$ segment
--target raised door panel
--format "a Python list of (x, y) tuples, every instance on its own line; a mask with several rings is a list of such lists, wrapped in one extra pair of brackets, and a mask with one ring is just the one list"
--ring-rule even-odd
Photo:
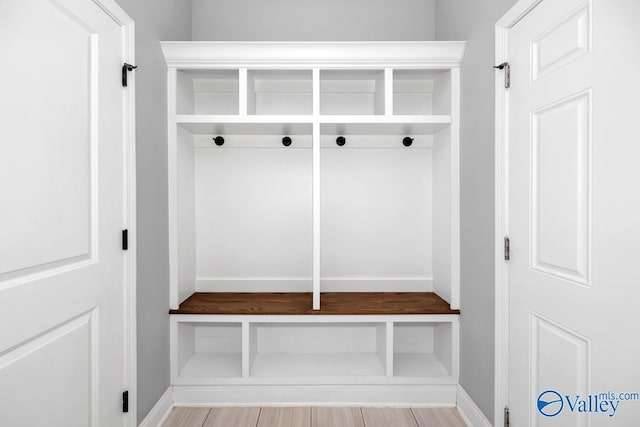
[(530, 327), (531, 345), (530, 349), (531, 377), (531, 394), (535, 400), (538, 413), (532, 411), (531, 427), (546, 426), (573, 426), (578, 427), (587, 426), (588, 419), (583, 416), (576, 416), (575, 412), (571, 410), (570, 405), (574, 405), (577, 412), (579, 398), (573, 396), (587, 396), (590, 389), (590, 340), (571, 330), (547, 319), (536, 313), (530, 313)]
[[(3, 34), (11, 34), (11, 38), (0, 37), (0, 52), (14, 64), (0, 69), (0, 81), (4, 82), (2, 89), (4, 101), (0, 101), (0, 125), (3, 141), (0, 159), (0, 196), (2, 203), (0, 220), (0, 281), (88, 259), (92, 256), (92, 231), (96, 224), (95, 197), (92, 187), (96, 179), (96, 169), (92, 159), (96, 149), (97, 123), (96, 119), (97, 77), (96, 60), (98, 53), (97, 35), (85, 22), (58, 3), (47, 1), (29, 2), (2, 2), (1, 7)], [(46, 28), (47, 37), (37, 37), (36, 28)]]
[(0, 398), (3, 408), (12, 408), (0, 411), (0, 426), (45, 426), (85, 427), (97, 425), (94, 420), (97, 415), (97, 348), (96, 331), (98, 318), (97, 311), (93, 311), (63, 324), (31, 341), (21, 344), (0, 356)]
[(538, 271), (587, 285), (589, 284), (590, 232), (589, 206), (590, 200), (590, 151), (591, 131), (590, 120), (591, 92), (586, 91), (544, 107), (532, 113), (531, 134), (531, 205), (532, 225), (531, 246), (532, 268)]

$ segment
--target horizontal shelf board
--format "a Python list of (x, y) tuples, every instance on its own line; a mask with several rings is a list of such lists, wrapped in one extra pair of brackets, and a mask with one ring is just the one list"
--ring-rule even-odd
[(266, 135), (312, 135), (312, 125), (308, 123), (284, 123), (280, 122), (262, 123), (215, 122), (210, 123), (180, 123), (179, 126), (194, 135), (223, 135), (253, 135), (257, 136)]
[(395, 377), (419, 377), (432, 378), (447, 377), (451, 375), (435, 355), (423, 353), (394, 353), (394, 367), (393, 373)]
[(371, 124), (369, 123), (380, 124), (398, 123), (401, 124), (451, 124), (451, 115), (393, 115), (389, 116), (381, 115), (321, 115), (317, 116), (309, 115), (215, 115), (193, 114), (178, 114), (176, 117), (176, 122), (183, 125), (188, 124), (250, 123), (306, 123), (310, 124), (316, 120), (323, 123)]
[(415, 136), (432, 135), (450, 125), (447, 123), (418, 123), (414, 122), (400, 123), (345, 123), (325, 123), (321, 124), (321, 135), (327, 135), (336, 136), (340, 135), (344, 136), (357, 135), (383, 136)]
[(313, 310), (312, 303), (312, 293), (241, 293), (219, 292), (199, 292), (192, 295), (181, 304), (177, 310), (170, 310), (170, 314), (269, 315), (370, 315), (417, 314), (459, 314), (459, 310), (452, 310), (447, 302), (432, 292), (330, 292), (321, 294), (321, 310)]
[(385, 377), (384, 369), (378, 356), (374, 353), (315, 353), (305, 354), (299, 353), (295, 354), (289, 353), (261, 353), (256, 355), (251, 371), (251, 376), (256, 377), (358, 377), (374, 376)]
[(270, 324), (281, 323), (286, 325), (297, 324), (330, 324), (335, 326), (347, 323), (356, 323), (360, 324), (371, 323), (393, 322), (394, 324), (413, 323), (428, 323), (432, 324), (459, 323), (459, 314), (398, 314), (392, 315), (388, 314), (370, 315), (284, 315), (262, 314), (251, 315), (241, 314), (186, 314), (174, 313), (169, 316), (172, 323), (180, 324), (184, 323), (206, 325), (217, 325), (221, 323), (247, 322), (251, 324)]
[(258, 124), (264, 124), (273, 123), (277, 124), (296, 123), (305, 123), (311, 125), (313, 119), (313, 115), (224, 115), (183, 114), (182, 114), (176, 115), (176, 121), (179, 125), (196, 124), (249, 124), (253, 123)]
[(332, 386), (339, 385), (340, 387), (359, 386), (367, 385), (372, 386), (382, 386), (387, 387), (391, 385), (399, 386), (406, 385), (413, 387), (417, 385), (446, 385), (450, 384), (454, 385), (458, 383), (457, 379), (451, 376), (429, 377), (395, 377), (373, 376), (319, 376), (311, 377), (307, 376), (293, 377), (280, 377), (252, 376), (244, 378), (240, 377), (230, 377), (179, 376), (172, 378), (172, 385), (236, 385), (244, 387), (257, 386), (261, 385), (278, 387), (289, 385), (296, 385), (300, 386), (317, 385)]
[(319, 122), (323, 124), (399, 124), (423, 124), (446, 125), (451, 124), (451, 115), (392, 115), (388, 116), (384, 115), (320, 115), (318, 118)]
[(240, 353), (195, 353), (187, 362), (180, 373), (181, 377), (212, 377), (219, 378), (242, 377), (242, 362)]

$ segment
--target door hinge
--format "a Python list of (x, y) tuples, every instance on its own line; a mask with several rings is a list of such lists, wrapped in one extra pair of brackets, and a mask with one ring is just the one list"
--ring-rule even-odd
[(122, 67), (122, 86), (127, 88), (128, 84), (127, 78), (128, 76), (128, 72), (138, 68), (137, 66), (126, 63), (124, 63)]
[(508, 407), (505, 407), (504, 410), (504, 427), (510, 427), (510, 412)]
[(124, 413), (128, 413), (129, 411), (129, 396), (128, 391), (124, 391), (122, 394), (122, 412)]
[(504, 236), (504, 259), (505, 261), (509, 261), (510, 259), (510, 239), (507, 235), (505, 238)]
[(124, 229), (123, 231), (122, 229), (122, 250), (128, 250), (128, 229)]
[(505, 70), (504, 82), (504, 86), (506, 89), (510, 88), (510, 82), (511, 78), (510, 73), (510, 65), (508, 62), (504, 62), (500, 64), (493, 67), (493, 68), (501, 70)]

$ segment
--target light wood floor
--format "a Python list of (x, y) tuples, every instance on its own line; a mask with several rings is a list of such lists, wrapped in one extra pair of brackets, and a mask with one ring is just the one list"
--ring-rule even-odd
[(174, 408), (162, 427), (466, 427), (456, 408), (350, 408), (304, 407), (284, 408), (265, 407), (261, 408)]

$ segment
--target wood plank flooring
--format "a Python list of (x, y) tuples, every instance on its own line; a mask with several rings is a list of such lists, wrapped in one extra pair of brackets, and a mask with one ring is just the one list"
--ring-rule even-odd
[(202, 427), (210, 413), (210, 408), (174, 408), (169, 415), (163, 426), (177, 426), (186, 427), (195, 426)]
[(337, 426), (348, 427), (365, 427), (364, 422), (360, 408), (341, 408), (319, 407), (313, 407), (312, 412), (311, 424), (315, 427), (333, 427)]
[(199, 292), (193, 294), (181, 304), (177, 310), (170, 310), (170, 314), (267, 315), (378, 315), (401, 314), (460, 314), (459, 310), (451, 309), (449, 304), (433, 292), (333, 292), (321, 293), (321, 310), (313, 310), (312, 303), (312, 293), (242, 293), (220, 292)]
[(257, 425), (259, 427), (269, 427), (273, 426), (284, 427), (310, 427), (311, 421), (311, 408), (305, 407), (281, 408), (283, 407), (266, 407), (261, 409)]
[(211, 408), (203, 427), (227, 427), (236, 425), (239, 426), (256, 426), (262, 408), (247, 408), (239, 407), (237, 408)]
[(162, 427), (347, 427), (467, 427), (456, 408), (362, 408), (296, 407), (292, 408), (274, 407), (252, 408), (185, 408), (179, 407), (173, 409)]
[(362, 413), (364, 421), (366, 427), (415, 427), (417, 422), (411, 410), (412, 409), (400, 408), (362, 408)]

